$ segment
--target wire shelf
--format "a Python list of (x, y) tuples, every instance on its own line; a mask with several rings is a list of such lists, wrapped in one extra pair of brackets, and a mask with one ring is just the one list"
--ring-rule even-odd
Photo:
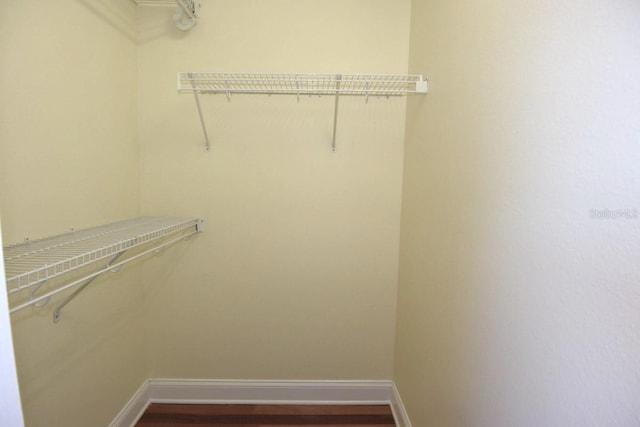
[(178, 76), (178, 90), (184, 92), (196, 92), (204, 94), (225, 94), (229, 96), (236, 93), (245, 94), (322, 95), (392, 96), (399, 96), (427, 92), (427, 84), (422, 75), (350, 74), (263, 74), (241, 73), (189, 72), (180, 72)]
[(41, 239), (3, 247), (8, 293), (14, 293), (30, 287), (39, 285), (46, 281), (115, 255), (124, 251), (141, 245), (158, 241), (172, 235), (189, 230), (199, 231), (200, 220), (193, 218), (143, 217), (76, 231)]

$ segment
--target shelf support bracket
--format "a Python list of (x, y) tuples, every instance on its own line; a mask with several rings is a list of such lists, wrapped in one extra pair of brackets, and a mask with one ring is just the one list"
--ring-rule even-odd
[(210, 143), (208, 134), (203, 114), (199, 97), (199, 91), (194, 91), (194, 95), (196, 104), (204, 135), (205, 143), (205, 147), (206, 151), (210, 151)]
[[(200, 90), (193, 90), (196, 105), (204, 136), (205, 142), (205, 147), (206, 151), (210, 151), (210, 142), (205, 122), (200, 101)], [(189, 73), (188, 76), (191, 81), (194, 88), (196, 87), (196, 82), (194, 77), (192, 73)]]
[[(96, 275), (86, 280), (79, 288), (78, 288), (71, 294), (60, 304), (56, 307), (53, 313), (53, 320), (55, 324), (59, 321), (62, 309), (70, 302), (81, 292), (96, 279), (101, 275)], [(104, 265), (103, 269), (109, 268), (113, 262), (123, 255), (126, 251), (126, 250), (116, 254)]]
[[(45, 279), (37, 285), (36, 286), (31, 292), (30, 295), (30, 299), (32, 300), (36, 298), (36, 292), (40, 290), (46, 283), (48, 279)], [(42, 308), (46, 306), (50, 301), (51, 297), (44, 299), (42, 302), (34, 303), (34, 306), (38, 308)]]
[(339, 98), (340, 84), (342, 79), (342, 75), (338, 74), (336, 77), (336, 91), (335, 98), (333, 127), (332, 146), (332, 151), (335, 152), (336, 150), (336, 142), (337, 124), (339, 105)]

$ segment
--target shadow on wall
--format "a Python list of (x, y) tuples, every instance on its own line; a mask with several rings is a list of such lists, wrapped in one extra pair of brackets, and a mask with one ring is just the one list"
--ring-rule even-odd
[[(177, 6), (168, 5), (166, 6), (138, 6), (138, 15), (137, 32), (138, 42), (140, 45), (145, 44), (160, 38), (168, 38), (172, 40), (180, 40), (187, 39), (192, 32), (197, 31), (200, 26), (213, 24), (207, 21), (207, 14), (200, 14), (197, 25), (191, 29), (186, 31), (179, 30), (173, 22), (173, 14)], [(214, 4), (205, 4), (204, 7), (208, 8), (212, 8)]]
[[(79, 412), (78, 407), (91, 407), (91, 419), (109, 422), (124, 404), (126, 397), (121, 399), (123, 389), (134, 390), (145, 377), (146, 350), (141, 327), (145, 311), (145, 300), (138, 278), (139, 265), (135, 265), (120, 273), (100, 278), (71, 304), (65, 308), (59, 323), (53, 324), (52, 310), (60, 300), (52, 299), (51, 303), (41, 309), (29, 308), (12, 315), (12, 325), (23, 406), (27, 425), (79, 425), (87, 413)], [(107, 398), (107, 404), (94, 405), (95, 400)], [(118, 374), (105, 376), (104, 371)]]
[(95, 17), (106, 23), (133, 42), (137, 41), (137, 29), (135, 16), (135, 12), (136, 5), (130, 0), (76, 0), (78, 4), (82, 5), (88, 10), (93, 13)]
[[(101, 20), (132, 41), (143, 44), (161, 37), (168, 37), (175, 40), (181, 40), (187, 37), (190, 31), (182, 31), (176, 28), (172, 18), (174, 12), (177, 6), (171, 5), (137, 6), (132, 0), (75, 0)], [(206, 22), (206, 16), (200, 16), (198, 22), (204, 18)]]

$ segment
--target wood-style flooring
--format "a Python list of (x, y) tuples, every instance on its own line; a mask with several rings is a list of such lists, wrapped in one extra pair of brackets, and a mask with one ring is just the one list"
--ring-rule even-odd
[(300, 426), (311, 427), (396, 427), (389, 405), (362, 406), (344, 405), (217, 405), (175, 404), (151, 404), (136, 425), (136, 427), (184, 427), (188, 426), (211, 427), (231, 427), (235, 426), (252, 427)]

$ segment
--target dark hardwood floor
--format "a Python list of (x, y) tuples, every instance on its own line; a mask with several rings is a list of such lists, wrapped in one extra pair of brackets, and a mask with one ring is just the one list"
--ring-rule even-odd
[(366, 406), (342, 405), (231, 405), (152, 404), (151, 403), (135, 427), (179, 427), (188, 426), (231, 427), (235, 426), (254, 427), (298, 426), (313, 427), (395, 427), (395, 423), (389, 406), (385, 405)]

